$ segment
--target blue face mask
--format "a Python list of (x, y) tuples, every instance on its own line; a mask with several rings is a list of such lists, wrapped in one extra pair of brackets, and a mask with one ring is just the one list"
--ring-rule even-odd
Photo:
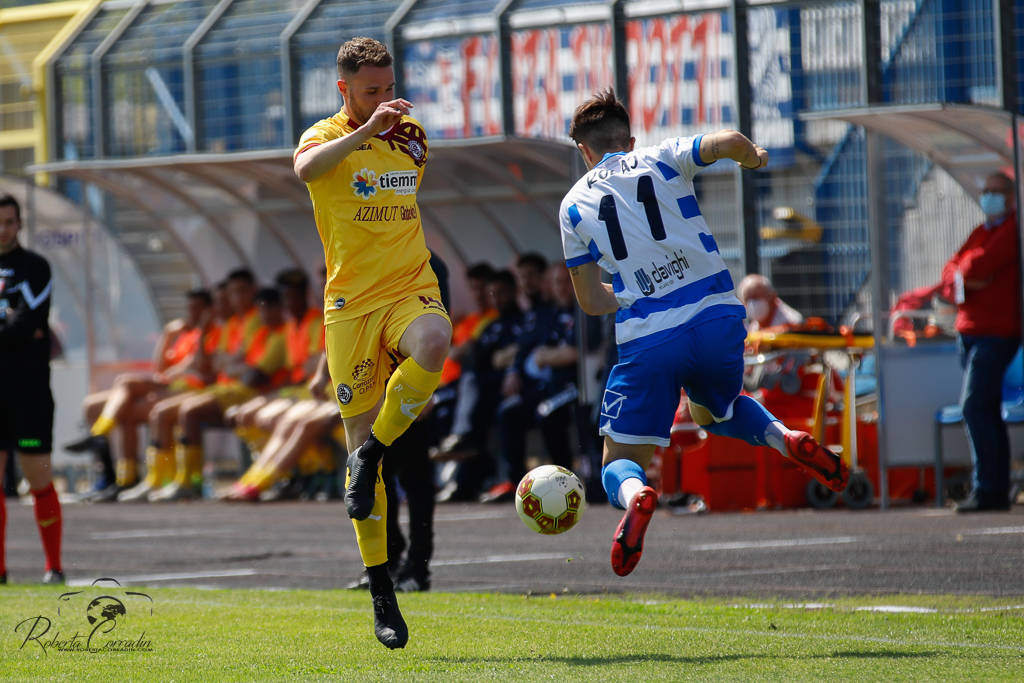
[(999, 193), (983, 193), (979, 200), (980, 208), (986, 216), (1000, 216), (1006, 213), (1006, 200), (1004, 195)]

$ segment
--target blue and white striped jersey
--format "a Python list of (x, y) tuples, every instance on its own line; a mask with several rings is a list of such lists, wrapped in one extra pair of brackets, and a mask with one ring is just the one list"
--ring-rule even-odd
[(669, 330), (724, 316), (745, 317), (745, 310), (734, 293), (734, 284), (697, 204), (692, 179), (704, 164), (699, 155), (700, 135), (690, 138), (670, 138), (656, 146), (607, 155), (572, 187), (561, 203), (559, 218), (566, 265), (572, 267), (593, 261), (612, 276), (613, 289), (620, 307), (616, 315), (616, 335), (619, 346)]

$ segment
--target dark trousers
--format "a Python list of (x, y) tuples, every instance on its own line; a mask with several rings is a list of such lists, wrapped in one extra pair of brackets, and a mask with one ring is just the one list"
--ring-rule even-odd
[[(433, 522), (435, 503), (434, 476), (434, 466), (428, 455), (433, 429), (429, 417), (424, 420), (414, 422), (407, 431), (388, 448), (385, 454), (382, 471), (387, 495), (387, 540), (389, 565), (396, 568), (403, 552), (408, 548), (402, 569), (424, 577), (429, 576), (429, 564), (433, 551)], [(399, 501), (395, 484), (396, 480), (405, 493), (408, 507), (409, 525), (408, 545), (399, 525)]]
[(516, 485), (525, 474), (526, 435), (530, 427), (536, 423), (540, 429), (545, 450), (552, 463), (571, 469), (573, 465), (573, 451), (570, 435), (573, 429), (573, 413), (575, 409), (575, 402), (571, 402), (560, 407), (544, 417), (538, 417), (536, 413), (537, 401), (522, 396), (518, 401), (504, 401), (498, 409), (497, 423), (501, 444), (501, 454), (506, 466), (508, 479)]
[(963, 384), (960, 402), (974, 467), (973, 486), (975, 495), (1005, 502), (1010, 489), (1010, 452), (1008, 432), (1001, 415), (1002, 391), (1005, 373), (1021, 341), (1015, 338), (961, 335), (958, 340), (961, 363), (964, 370)]

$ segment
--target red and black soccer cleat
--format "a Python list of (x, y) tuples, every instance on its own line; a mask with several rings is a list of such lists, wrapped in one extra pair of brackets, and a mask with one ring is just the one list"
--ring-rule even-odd
[(785, 443), (789, 457), (806, 469), (817, 480), (832, 491), (841, 492), (846, 488), (849, 480), (849, 469), (840, 457), (820, 444), (808, 433), (791, 429), (785, 436)]
[(644, 535), (657, 506), (658, 495), (652, 487), (645, 486), (633, 496), (625, 513), (617, 528), (611, 549), (611, 564), (614, 572), (620, 576), (625, 576), (632, 572), (638, 563), (642, 555)]

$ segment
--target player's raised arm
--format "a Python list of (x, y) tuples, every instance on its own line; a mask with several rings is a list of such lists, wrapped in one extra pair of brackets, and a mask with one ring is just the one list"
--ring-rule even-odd
[(351, 153), (373, 136), (386, 131), (399, 122), (402, 116), (409, 113), (412, 103), (401, 98), (380, 103), (367, 121), (352, 133), (321, 144), (311, 144), (305, 140), (300, 141), (299, 150), (295, 157), (293, 168), (296, 175), (304, 182), (311, 182), (333, 168)]
[(766, 150), (754, 143), (741, 133), (734, 130), (722, 130), (717, 132), (704, 135), (701, 139), (699, 151), (701, 158), (706, 164), (722, 159), (732, 159), (745, 169), (754, 170), (765, 167), (768, 162), (768, 154)]
[(598, 316), (618, 311), (619, 305), (610, 285), (601, 281), (601, 269), (595, 262), (590, 262), (568, 268), (577, 299), (583, 311), (589, 315)]

